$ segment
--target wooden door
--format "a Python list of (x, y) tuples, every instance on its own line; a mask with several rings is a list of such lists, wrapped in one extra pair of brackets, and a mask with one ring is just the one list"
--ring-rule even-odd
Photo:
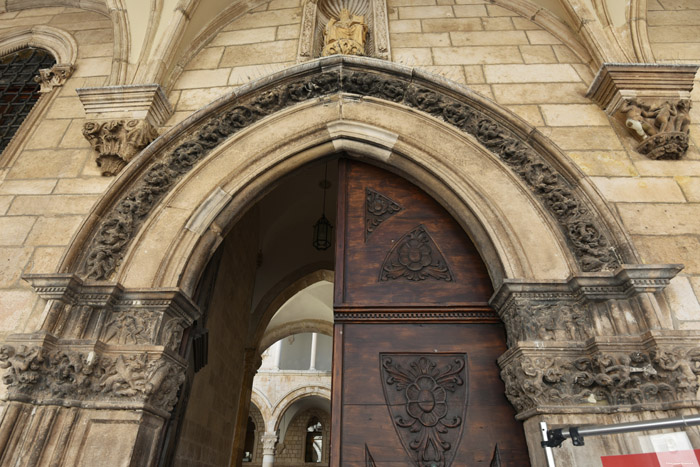
[(503, 325), (486, 303), (493, 292), (486, 268), (472, 242), (451, 216), (429, 196), (402, 178), (373, 166), (341, 159), (340, 170), (336, 254), (331, 466), (340, 466), (519, 466), (530, 465), (521, 424), (514, 419), (514, 411), (506, 399), (496, 360), (506, 349)]

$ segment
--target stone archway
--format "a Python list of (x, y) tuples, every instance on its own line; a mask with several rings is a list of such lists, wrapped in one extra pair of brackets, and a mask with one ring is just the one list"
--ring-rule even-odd
[[(509, 349), (500, 359), (507, 395), (524, 421), (529, 444), (537, 446), (541, 414), (551, 414), (563, 422), (573, 413), (584, 413), (593, 421), (632, 407), (654, 411), (696, 407), (691, 394), (698, 385), (681, 372), (695, 356), (693, 340), (668, 330), (670, 319), (654, 297), (681, 268), (677, 266), (623, 266), (640, 262), (615, 217), (592, 187), (554, 145), (529, 125), (469, 90), (421, 72), (370, 59), (333, 57), (304, 64), (246, 87), (198, 112), (149, 146), (123, 171), (76, 236), (57, 275), (26, 276), (47, 305), (40, 333), (11, 336), (1, 354), (10, 403), (1, 423), (3, 459), (19, 459), (22, 430), (38, 434), (30, 456), (38, 460), (59, 458), (78, 466), (92, 461), (90, 450), (100, 447), (101, 459), (122, 459), (127, 451), (133, 462), (148, 465), (156, 460), (160, 434), (184, 377), (183, 338), (200, 313), (191, 298), (214, 250), (276, 180), (308, 163), (344, 150), (351, 157), (385, 167), (416, 183), (448, 209), (481, 251), (496, 291), (491, 303), (508, 327)], [(601, 385), (582, 388), (579, 380), (565, 377), (580, 358), (587, 358), (590, 377), (611, 372), (610, 367), (630, 368), (630, 348), (674, 391), (663, 399), (650, 393), (639, 400), (626, 396), (637, 391), (630, 384), (655, 384), (641, 379), (614, 391)], [(118, 425), (124, 444), (105, 446), (101, 440)], [(250, 343), (244, 358), (254, 368), (255, 350)], [(606, 402), (605, 406), (580, 397), (583, 390)], [(543, 378), (551, 370), (563, 373), (558, 380)], [(532, 464), (540, 464), (540, 451), (531, 450)], [(71, 440), (56, 448), (56, 439)], [(610, 365), (597, 357), (608, 354)]]

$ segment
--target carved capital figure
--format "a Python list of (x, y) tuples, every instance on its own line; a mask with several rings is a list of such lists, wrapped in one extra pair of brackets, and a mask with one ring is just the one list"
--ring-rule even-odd
[(274, 456), (275, 454), (278, 437), (275, 433), (266, 433), (262, 435), (263, 452), (263, 456), (264, 455)]
[(658, 103), (649, 103), (636, 99), (627, 99), (620, 108), (620, 111), (625, 113), (625, 124), (632, 134), (641, 141), (636, 150), (652, 159), (679, 159), (683, 157), (688, 148), (688, 139), (690, 120), (689, 112), (691, 105), (691, 101), (687, 99), (675, 100), (668, 100)]
[(39, 92), (42, 93), (47, 93), (52, 91), (54, 87), (59, 87), (63, 85), (68, 78), (72, 75), (74, 68), (72, 65), (60, 64), (53, 65), (53, 67), (39, 70), (39, 75), (34, 77), (34, 81), (41, 85)]
[(83, 129), (83, 134), (90, 143), (94, 150), (98, 151), (97, 164), (102, 170), (102, 175), (107, 176), (115, 175), (140, 151), (153, 141), (158, 135), (157, 131), (149, 122), (142, 120), (114, 120), (103, 122), (85, 122)]
[(324, 47), (322, 52), (322, 56), (327, 56), (336, 54), (357, 55), (365, 55), (365, 47), (368, 29), (363, 16), (354, 15), (347, 9), (341, 9), (339, 19), (331, 18), (326, 26), (324, 33)]

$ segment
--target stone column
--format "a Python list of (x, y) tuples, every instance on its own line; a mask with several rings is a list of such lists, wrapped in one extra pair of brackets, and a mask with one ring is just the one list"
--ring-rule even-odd
[(316, 362), (317, 340), (317, 333), (312, 333), (311, 351), (310, 360), (310, 365), (309, 370), (311, 371), (315, 371), (316, 369)]
[(267, 432), (262, 436), (263, 450), (263, 454), (262, 467), (271, 467), (274, 465), (275, 455), (277, 440), (277, 435), (274, 433)]
[(279, 370), (281, 358), (281, 353), (282, 343), (281, 341), (277, 341), (274, 345), (273, 343), (274, 349), (274, 368), (275, 370)]

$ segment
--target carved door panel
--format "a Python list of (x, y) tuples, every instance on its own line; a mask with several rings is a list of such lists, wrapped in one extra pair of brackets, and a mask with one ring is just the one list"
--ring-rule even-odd
[(503, 326), (486, 303), (493, 292), (487, 271), (473, 243), (449, 214), (429, 196), (404, 179), (372, 166), (352, 161), (341, 161), (340, 172), (336, 253), (332, 455), (332, 466), (451, 466), (494, 465), (529, 466), (522, 425), (514, 419), (514, 411), (506, 399), (496, 360), (506, 350)]

